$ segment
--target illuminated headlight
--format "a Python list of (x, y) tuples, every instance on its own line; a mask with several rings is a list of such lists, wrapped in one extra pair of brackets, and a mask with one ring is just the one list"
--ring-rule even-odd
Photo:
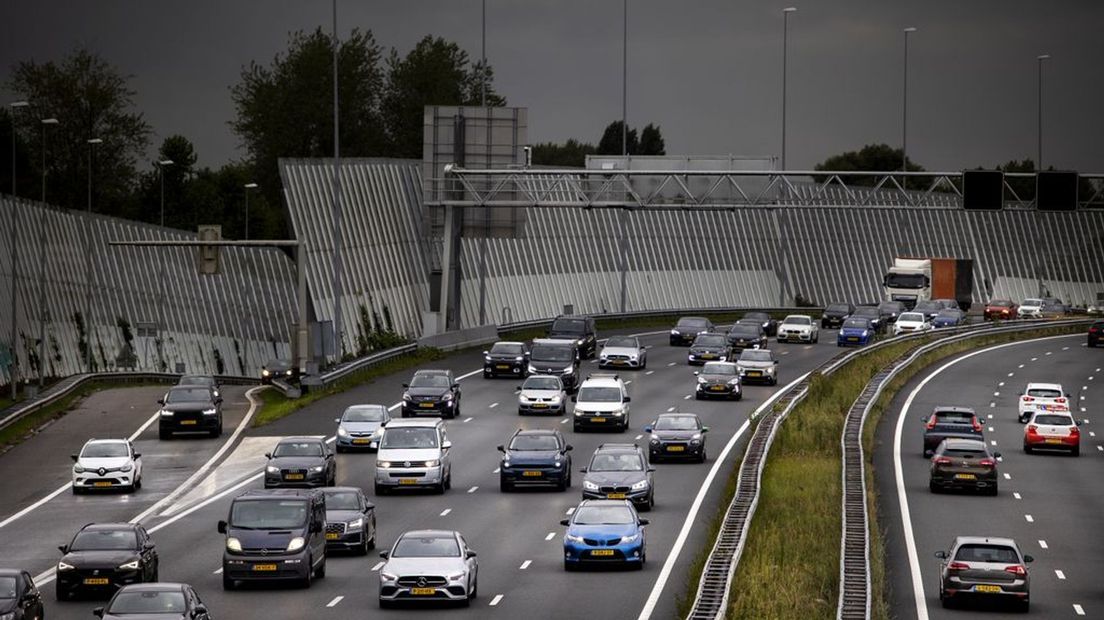
[(441, 399), (443, 401), (448, 401), (453, 399), (453, 395), (451, 392), (443, 395)]
[(584, 481), (584, 487), (586, 490), (597, 491), (599, 487), (596, 483), (589, 481)]
[(524, 360), (524, 357), (522, 356), (516, 356), (515, 359), (516, 362), (520, 362)]
[(679, 331), (674, 329), (673, 328), (670, 332), (670, 335), (676, 335), (674, 336), (680, 335)]
[(624, 411), (623, 410), (620, 410), (612, 412), (612, 415), (616, 417), (620, 417), (624, 415)]
[(325, 466), (315, 466), (310, 468), (310, 472), (315, 473), (320, 473), (324, 470)]
[(765, 372), (769, 374), (775, 374), (777, 369), (777, 368), (773, 366), (770, 366), (765, 368)]
[(408, 402), (412, 400), (412, 397), (408, 394), (410, 393), (404, 393), (403, 396), (403, 400)]
[(295, 537), (290, 540), (286, 550), (288, 552), (295, 552), (303, 548), (305, 544), (304, 538), (300, 537)]
[(203, 411), (203, 415), (216, 415), (218, 411), (214, 408), (210, 408)]
[(550, 401), (554, 404), (559, 404), (561, 401), (561, 396), (559, 395), (555, 395)]
[(502, 462), (502, 467), (505, 468), (510, 468), (511, 464), (508, 457), (506, 457)]
[(450, 575), (446, 578), (450, 581), (460, 581), (464, 579), (465, 575), (463, 573), (459, 573), (461, 574)]
[(139, 567), (139, 560), (135, 559), (135, 560), (123, 564), (116, 567), (120, 570), (137, 570)]
[(692, 441), (700, 441), (702, 438), (702, 434), (700, 433), (695, 433), (691, 438)]
[(388, 469), (392, 467), (392, 463), (388, 461), (377, 461), (377, 468), (386, 469)]
[(484, 358), (486, 363), (490, 363), (492, 361), (490, 356), (489, 355)]
[(131, 471), (133, 468), (133, 464), (128, 462), (121, 467), (120, 467), (119, 471), (123, 472), (127, 472)]
[(232, 537), (226, 538), (226, 547), (228, 551), (235, 552), (242, 552), (242, 547), (241, 543), (239, 539)]
[(519, 394), (519, 403), (525, 404), (529, 404), (532, 400), (523, 394)]
[(262, 376), (267, 377), (268, 377), (272, 374), (266, 369), (262, 369)]
[(426, 467), (438, 467), (440, 464), (440, 460), (427, 460), (429, 461), (424, 461), (423, 466)]
[(77, 474), (85, 473), (83, 472), (85, 471), (84, 467), (79, 464), (75, 464), (73, 468), (73, 472)]
[(364, 521), (363, 518), (358, 518), (350, 522), (346, 523), (346, 531), (358, 531), (362, 529), (364, 525)]
[(574, 411), (574, 415), (577, 416), (582, 416), (587, 414), (585, 411), (577, 408)]
[(380, 575), (382, 580), (387, 581), (394, 581), (398, 579), (397, 575), (392, 574), (385, 572), (381, 572)]
[(661, 443), (659, 439), (654, 437), (651, 441), (651, 445), (655, 446), (659, 446)]
[(60, 561), (57, 566), (57, 571), (60, 572), (72, 570), (76, 567), (63, 561)]
[(173, 413), (174, 412), (162, 409), (159, 412), (161, 416), (165, 417), (169, 417), (173, 415)]
[(576, 341), (576, 344), (580, 346), (584, 343), (584, 339), (581, 339), (581, 338)]
[(565, 534), (564, 538), (565, 542), (574, 543), (583, 543), (583, 537), (569, 534)]
[(705, 384), (706, 382), (707, 381), (703, 378), (705, 377), (698, 376), (697, 379), (697, 383), (700, 384)]
[(289, 369), (285, 372), (286, 376), (291, 376), (293, 373), (291, 369)]
[(739, 379), (737, 378), (733, 378), (728, 381), (728, 384), (734, 386), (739, 384)]
[(863, 337), (867, 337), (869, 334), (868, 330), (863, 330), (862, 334), (860, 335)]
[(647, 479), (639, 481), (631, 486), (631, 490), (636, 491), (647, 489), (649, 487), (649, 483)]
[(339, 427), (337, 433), (339, 436), (344, 437), (348, 437), (349, 435), (348, 431), (343, 427)]
[(620, 544), (626, 544), (634, 542), (639, 538), (639, 534), (633, 534), (633, 535), (621, 537)]
[(574, 367), (572, 366), (568, 366), (565, 370), (564, 368), (563, 374), (568, 375), (573, 374), (574, 372)]
[(266, 472), (269, 473), (273, 474), (277, 474), (280, 472), (279, 468), (275, 466), (270, 465), (266, 467)]
[(554, 461), (554, 467), (558, 468), (562, 466), (562, 463), (559, 461)]

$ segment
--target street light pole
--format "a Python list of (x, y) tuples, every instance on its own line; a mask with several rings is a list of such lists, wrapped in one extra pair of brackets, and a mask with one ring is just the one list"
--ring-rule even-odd
[(628, 0), (623, 0), (623, 59), (622, 94), (622, 155), (627, 157), (627, 62), (627, 20)]
[(18, 220), (17, 167), (16, 110), (29, 106), (28, 101), (17, 101), (9, 104), (11, 109), (10, 115), (12, 138), (12, 202), (10, 238), (12, 271), (11, 300), (10, 356), (9, 375), (12, 402), (17, 399), (17, 383), (16, 372), (18, 367), (17, 340), (18, 336), (17, 323), (18, 267), (18, 253), (16, 249)]
[[(85, 361), (87, 372), (92, 374), (92, 335), (93, 323), (91, 314), (93, 282), (95, 275), (95, 247), (92, 243), (92, 224), (90, 216), (85, 224), (85, 272), (86, 294), (84, 320), (85, 328)], [(99, 137), (86, 140), (89, 148), (88, 171), (87, 213), (89, 217), (92, 212), (92, 187), (94, 152), (95, 146), (104, 142)]]
[(481, 79), (481, 107), (486, 107), (486, 77), (487, 70), (486, 47), (486, 0), (482, 0), (482, 27), (481, 50), (481, 60), (482, 64)]
[[(164, 345), (163, 340), (164, 320), (165, 276), (165, 261), (162, 254), (159, 258), (159, 279), (157, 334), (158, 370), (162, 372), (165, 368), (163, 349)], [(174, 161), (170, 159), (164, 159), (157, 162), (159, 172), (160, 188), (160, 227), (165, 228), (164, 167), (174, 165)]]
[(782, 170), (787, 170), (786, 149), (786, 123), (787, 101), (787, 58), (788, 36), (788, 18), (789, 14), (797, 11), (796, 7), (788, 7), (783, 9), (784, 24), (783, 37), (783, 62), (782, 85), (782, 134), (781, 157), (781, 164)]
[[(242, 343), (242, 352), (243, 356), (241, 360), (243, 376), (248, 374), (249, 346), (248, 331), (246, 327), (249, 323), (251, 316), (252, 305), (250, 301), (252, 294), (250, 290), (250, 295), (242, 297), (245, 301), (246, 306), (243, 310)], [(245, 199), (245, 212), (244, 235), (245, 242), (249, 240), (249, 198), (250, 190), (258, 188), (258, 184), (254, 182), (249, 182), (244, 185)], [(248, 258), (249, 273), (253, 274), (252, 253), (247, 251), (246, 255)]]
[[(333, 291), (333, 310), (334, 352), (336, 359), (340, 360), (342, 353), (342, 313), (343, 281), (342, 248), (343, 243), (342, 226), (342, 185), (340, 175), (339, 101), (338, 92), (338, 56), (339, 48), (338, 31), (337, 0), (332, 0), (333, 31), (333, 139), (334, 145), (333, 168), (333, 203), (332, 207), (333, 233), (332, 287)], [(306, 260), (305, 250), (301, 249), (297, 254), (298, 260)], [(300, 350), (299, 355), (301, 359), (306, 359), (306, 352)]]
[(245, 193), (245, 210), (244, 233), (244, 239), (248, 241), (249, 239), (249, 198), (250, 190), (258, 188), (258, 183), (251, 182), (244, 185)]
[(1043, 136), (1043, 62), (1051, 57), (1048, 53), (1037, 56), (1038, 70), (1038, 80), (1037, 133), (1037, 163), (1036, 170), (1039, 171), (1043, 170), (1042, 148)]
[(45, 294), (47, 273), (46, 272), (46, 263), (48, 255), (45, 248), (46, 242), (46, 206), (47, 202), (46, 185), (47, 174), (46, 159), (47, 141), (47, 127), (59, 124), (58, 118), (42, 118), (40, 122), (42, 130), (42, 212), (40, 216), (39, 261), (39, 318), (40, 322), (39, 337), (39, 361), (38, 384), (40, 391), (44, 386), (44, 377), (46, 369), (45, 337), (46, 311), (46, 298)]
[[(904, 35), (904, 57), (903, 80), (903, 111), (902, 134), (902, 171), (907, 172), (907, 133), (908, 69), (908, 35), (917, 31), (916, 27), (907, 27), (903, 29)], [(902, 181), (907, 185), (907, 178)]]

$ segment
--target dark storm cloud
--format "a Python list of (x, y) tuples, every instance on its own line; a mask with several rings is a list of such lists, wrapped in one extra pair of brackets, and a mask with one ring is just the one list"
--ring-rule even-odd
[[(790, 18), (789, 167), (809, 167), (830, 154), (872, 142), (901, 143), (902, 27), (920, 28), (910, 39), (909, 155), (930, 169), (950, 169), (1035, 156), (1036, 55), (1046, 52), (1044, 161), (1056, 166), (1104, 173), (1104, 116), (1099, 112), (1104, 86), (1099, 76), (1104, 59), (1104, 3), (1093, 1), (834, 1), (740, 2), (712, 0), (631, 0), (629, 20), (629, 120), (631, 125), (661, 124), (669, 153), (777, 155), (780, 149), (781, 9), (791, 3), (800, 10)], [(228, 89), (251, 59), (266, 63), (285, 48), (289, 31), (330, 26), (330, 3), (323, 0), (191, 0), (187, 2), (140, 0), (40, 0), (4, 2), (0, 8), (0, 20), (7, 32), (0, 44), (0, 74), (6, 80), (10, 66), (20, 59), (53, 60), (79, 44), (94, 49), (134, 78), (137, 102), (160, 136), (182, 133), (195, 141), (202, 163), (214, 165), (241, 155), (226, 122), (234, 115)], [(620, 116), (621, 3), (616, 0), (488, 0), (488, 55), (497, 72), (496, 87), (515, 105), (529, 107), (531, 141), (562, 140), (572, 136), (595, 142), (605, 124)], [(340, 0), (341, 29), (372, 29), (381, 45), (406, 51), (425, 33), (456, 40), (475, 57), (480, 53), (480, 0)]]

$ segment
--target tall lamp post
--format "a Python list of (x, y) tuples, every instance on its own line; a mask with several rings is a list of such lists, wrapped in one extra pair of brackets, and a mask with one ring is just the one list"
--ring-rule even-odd
[(46, 262), (48, 255), (46, 251), (46, 214), (45, 209), (47, 202), (46, 184), (47, 176), (46, 156), (47, 146), (47, 128), (59, 123), (57, 118), (50, 117), (41, 119), (40, 123), (42, 131), (42, 202), (43, 212), (40, 217), (39, 260), (39, 275), (38, 279), (39, 293), (39, 356), (38, 383), (40, 391), (44, 386), (44, 378), (46, 370), (45, 331), (47, 316), (45, 291), (46, 287)]
[[(243, 308), (242, 345), (242, 375), (248, 374), (248, 362), (249, 354), (248, 331), (247, 327), (249, 323), (251, 307), (252, 306), (249, 302), (252, 292), (251, 290), (249, 295), (243, 297), (246, 301), (246, 308)], [(245, 206), (244, 239), (249, 241), (249, 196), (251, 191), (260, 187), (254, 182), (250, 182), (243, 185), (244, 190)], [(247, 251), (246, 255), (249, 259), (249, 267), (252, 268), (252, 254)]]
[[(333, 307), (334, 355), (340, 361), (343, 349), (342, 328), (343, 266), (342, 261), (343, 238), (342, 221), (343, 217), (342, 206), (342, 185), (340, 176), (339, 99), (338, 85), (339, 81), (338, 66), (339, 41), (338, 34), (337, 0), (332, 0), (333, 33), (333, 146), (334, 150), (333, 165), (333, 179), (332, 232), (333, 240), (332, 277)], [(299, 352), (299, 359), (305, 359), (305, 352)], [(305, 260), (304, 253), (300, 253), (299, 260)]]
[[(85, 238), (86, 242), (85, 251), (86, 258), (85, 263), (85, 272), (86, 294), (84, 318), (86, 338), (85, 346), (85, 361), (87, 372), (92, 373), (92, 340), (91, 335), (93, 327), (93, 322), (91, 313), (93, 282), (95, 275), (95, 247), (92, 243), (92, 223), (90, 217), (85, 225)], [(96, 145), (102, 144), (103, 140), (99, 138), (92, 138), (87, 140), (88, 148), (88, 170), (87, 215), (91, 216), (92, 210), (94, 149)]]
[(1048, 54), (1042, 54), (1037, 56), (1038, 70), (1038, 91), (1037, 122), (1037, 171), (1043, 170), (1042, 146), (1043, 140), (1043, 69), (1044, 61), (1052, 57)]
[[(165, 260), (162, 253), (159, 258), (159, 273), (158, 284), (159, 288), (158, 301), (157, 334), (158, 370), (164, 370), (164, 345), (163, 341), (164, 319), (165, 273)], [(174, 161), (170, 159), (164, 159), (156, 162), (158, 167), (160, 188), (160, 225), (163, 229), (165, 225), (165, 202), (164, 179), (164, 167), (174, 165)]]
[(17, 110), (30, 106), (28, 101), (17, 101), (9, 104), (11, 110), (10, 117), (12, 137), (12, 207), (10, 219), (10, 236), (12, 273), (10, 318), (11, 322), (10, 335), (10, 355), (9, 376), (11, 391), (11, 398), (14, 403), (17, 397), (17, 386), (16, 371), (18, 366), (17, 343), (18, 332), (17, 327), (18, 264), (18, 253), (16, 249), (18, 216), (17, 171), (17, 147), (16, 114)]
[(249, 240), (249, 200), (250, 190), (258, 188), (258, 184), (254, 182), (244, 184), (245, 193), (244, 191), (245, 204), (244, 240)]
[[(904, 54), (903, 77), (903, 101), (902, 142), (902, 171), (907, 172), (907, 135), (908, 69), (908, 46), (909, 34), (917, 31), (917, 27), (907, 27), (903, 29), (904, 35)], [(907, 186), (907, 178), (903, 183)]]
[(786, 122), (787, 100), (787, 59), (788, 37), (788, 18), (789, 14), (797, 11), (797, 7), (788, 7), (783, 9), (784, 26), (783, 33), (783, 61), (782, 84), (782, 132), (781, 155), (781, 163), (783, 172), (787, 169), (786, 148)]

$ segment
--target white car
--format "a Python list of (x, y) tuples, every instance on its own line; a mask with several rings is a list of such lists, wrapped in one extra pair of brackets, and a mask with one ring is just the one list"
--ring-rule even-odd
[(897, 320), (893, 325), (893, 335), (895, 336), (903, 334), (928, 331), (932, 328), (931, 324), (926, 315), (920, 312), (905, 312), (900, 314)]
[(1070, 412), (1069, 396), (1063, 389), (1062, 384), (1052, 383), (1028, 383), (1025, 390), (1019, 395), (1018, 404), (1018, 417), (1021, 423), (1025, 422), (1037, 411), (1065, 413)]
[(1021, 318), (1041, 318), (1044, 304), (1043, 300), (1039, 298), (1030, 298), (1024, 300), (1020, 305), (1018, 311), (1018, 316)]
[(530, 375), (518, 389), (518, 415), (550, 413), (563, 416), (566, 412), (567, 394), (560, 377), (549, 375)]
[(443, 495), (451, 486), (451, 460), (450, 451), (452, 444), (448, 438), (443, 420), (435, 418), (393, 420), (386, 426), (378, 448), (375, 477), (375, 492), (378, 497), (395, 489), (418, 488), (429, 488)]
[(575, 404), (573, 412), (573, 429), (578, 432), (584, 428), (615, 428), (624, 432), (629, 426), (629, 404), (631, 400), (624, 382), (616, 374), (596, 373), (589, 376), (581, 385), (578, 392), (572, 399)]
[(817, 343), (819, 339), (819, 328), (816, 322), (808, 315), (788, 315), (779, 326), (777, 332), (777, 342), (802, 342)]
[(760, 350), (744, 349), (737, 360), (737, 368), (741, 383), (761, 382), (771, 385), (776, 385), (778, 381), (777, 375), (778, 367), (778, 361), (770, 350)]
[(599, 355), (599, 368), (622, 368), (645, 369), (647, 364), (647, 351), (635, 336), (611, 336), (607, 340)]
[(75, 463), (72, 469), (72, 492), (77, 494), (89, 489), (121, 488), (130, 491), (141, 489), (142, 479), (142, 467), (141, 454), (135, 452), (132, 443), (125, 439), (93, 439), (86, 442), (80, 453), (71, 455)]

